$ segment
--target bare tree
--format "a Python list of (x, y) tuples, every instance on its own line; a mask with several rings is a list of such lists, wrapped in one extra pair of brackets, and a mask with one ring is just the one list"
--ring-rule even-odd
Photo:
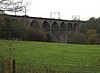
[(25, 11), (26, 13), (26, 6), (31, 4), (31, 0), (0, 0), (0, 11), (6, 11), (15, 12), (15, 15), (17, 11), (18, 12)]

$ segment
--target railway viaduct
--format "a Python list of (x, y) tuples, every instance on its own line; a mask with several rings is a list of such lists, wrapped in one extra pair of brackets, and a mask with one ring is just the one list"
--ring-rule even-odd
[(24, 18), (24, 22), (26, 23), (26, 27), (32, 28), (35, 29), (40, 29), (47, 33), (50, 33), (53, 39), (53, 41), (58, 42), (67, 43), (67, 38), (68, 40), (67, 34), (71, 32), (72, 31), (76, 31), (80, 30), (80, 27), (84, 25), (85, 23), (86, 25), (86, 21), (74, 20), (66, 20), (58, 19), (46, 18), (36, 17), (22, 16), (12, 16), (12, 17), (16, 18), (14, 17), (20, 18)]

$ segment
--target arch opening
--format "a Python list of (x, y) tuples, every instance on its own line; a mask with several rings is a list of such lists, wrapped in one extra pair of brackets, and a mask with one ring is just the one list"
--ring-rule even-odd
[(50, 31), (50, 26), (48, 22), (46, 21), (44, 21), (42, 25), (42, 30), (45, 31)]
[(56, 42), (59, 42), (59, 24), (58, 26), (57, 22), (54, 22), (52, 25), (51, 30), (52, 28), (52, 37), (53, 39), (52, 40)]
[(66, 25), (63, 21), (63, 23), (61, 23), (60, 27), (60, 31), (66, 31)]
[(58, 22), (54, 22), (52, 25), (52, 31), (59, 31), (59, 27), (57, 23)]
[(37, 20), (33, 20), (30, 25), (31, 28), (36, 29), (40, 29), (40, 28), (39, 24)]
[(67, 26), (67, 31), (70, 32), (68, 31), (73, 31), (72, 23), (69, 23)]
[(66, 30), (66, 25), (63, 21), (60, 26), (60, 42), (65, 43), (66, 43), (66, 37), (67, 39), (66, 33), (67, 35)]

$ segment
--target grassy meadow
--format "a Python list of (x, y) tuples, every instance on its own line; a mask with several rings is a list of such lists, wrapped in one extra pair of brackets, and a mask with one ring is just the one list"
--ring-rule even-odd
[(36, 70), (40, 70), (44, 73), (45, 69), (51, 70), (53, 71), (49, 73), (100, 73), (100, 45), (86, 45), (74, 44), (70, 44), (54, 43), (39, 42), (25, 41), (14, 41), (0, 40), (0, 55), (1, 55), (7, 56), (9, 54), (9, 50), (11, 47), (11, 52), (12, 58), (16, 60), (16, 65), (19, 69), (21, 65), (26, 66), (29, 68), (29, 65), (32, 69)]

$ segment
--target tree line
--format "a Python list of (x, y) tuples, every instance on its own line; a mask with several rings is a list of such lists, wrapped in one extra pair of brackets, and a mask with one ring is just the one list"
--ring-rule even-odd
[(21, 40), (32, 41), (51, 41), (51, 37), (50, 34), (45, 32), (41, 29), (35, 29), (34, 27), (34, 29), (31, 27), (27, 27), (28, 22), (27, 24), (26, 22), (28, 21), (25, 20), (26, 16), (23, 16), (23, 18), (16, 18), (18, 17), (14, 18), (9, 16), (10, 15), (3, 14), (1, 15), (0, 16), (0, 39), (10, 39), (8, 40), (13, 39)]
[(92, 17), (87, 21), (87, 23), (82, 26), (81, 26), (79, 31), (74, 31), (68, 34), (68, 41), (69, 43), (73, 43), (86, 44), (100, 44), (100, 18), (96, 18)]

